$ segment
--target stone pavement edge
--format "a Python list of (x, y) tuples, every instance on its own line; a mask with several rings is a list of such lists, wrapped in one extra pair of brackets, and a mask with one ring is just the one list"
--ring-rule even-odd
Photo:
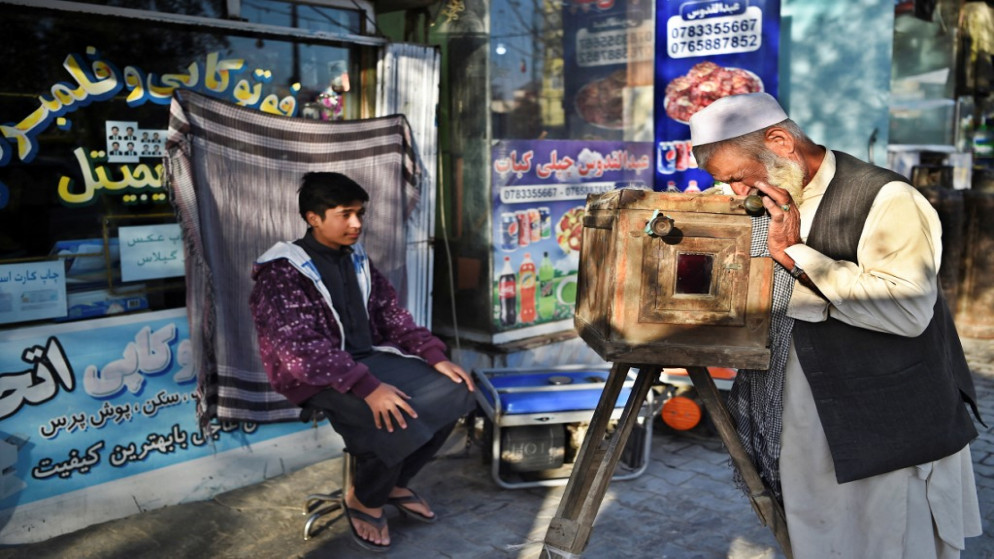
[[(393, 545), (389, 553), (366, 553), (351, 542), (346, 522), (335, 512), (319, 523), (310, 540), (303, 540), (303, 505), (306, 494), (336, 490), (341, 480), (342, 458), (335, 458), (258, 484), (221, 494), (210, 500), (168, 507), (97, 525), (35, 544), (0, 548), (0, 559), (235, 558), (339, 558), (343, 559), (380, 557), (478, 559), (503, 558), (538, 559), (548, 524), (556, 512), (564, 487), (503, 489), (494, 482), (477, 444), (467, 444), (467, 428), (458, 428), (438, 456), (415, 481), (415, 490), (428, 499), (441, 520), (431, 525), (408, 520), (387, 507)], [(650, 462), (644, 473), (635, 479), (610, 483), (583, 557), (591, 559), (638, 558), (709, 559), (783, 559), (771, 532), (760, 524), (744, 495), (733, 486), (726, 452), (716, 436), (699, 432), (681, 434), (658, 431), (653, 433)], [(971, 444), (984, 528), (983, 536), (969, 539), (962, 559), (994, 559), (994, 429), (978, 425), (980, 437)], [(994, 426), (994, 340), (963, 339), (977, 385), (981, 411), (988, 424)]]

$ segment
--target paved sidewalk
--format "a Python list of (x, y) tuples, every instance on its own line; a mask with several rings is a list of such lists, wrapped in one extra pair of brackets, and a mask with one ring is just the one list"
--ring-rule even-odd
[[(210, 501), (173, 506), (102, 524), (37, 544), (0, 549), (0, 558), (256, 558), (364, 558), (372, 556), (351, 543), (345, 521), (327, 522), (308, 542), (302, 539), (303, 518), (301, 510), (305, 494), (338, 488), (342, 460), (337, 458), (259, 484), (222, 494)], [(609, 487), (584, 558), (759, 559), (783, 558), (770, 531), (760, 524), (744, 496), (733, 487), (725, 451), (716, 437), (698, 434), (678, 435), (658, 432), (653, 435), (651, 461), (645, 473), (634, 480), (613, 482)], [(502, 489), (495, 484), (477, 446), (465, 448), (465, 431), (458, 430), (438, 458), (416, 479), (416, 489), (431, 502), (441, 520), (433, 526), (407, 520), (388, 508), (393, 547), (384, 557), (481, 559), (498, 558), (534, 559), (539, 557), (547, 525), (555, 513), (564, 488)], [(994, 559), (994, 430), (986, 428), (972, 445), (984, 524), (984, 536), (968, 540), (964, 559)], [(964, 340), (985, 418), (994, 426), (994, 340)]]

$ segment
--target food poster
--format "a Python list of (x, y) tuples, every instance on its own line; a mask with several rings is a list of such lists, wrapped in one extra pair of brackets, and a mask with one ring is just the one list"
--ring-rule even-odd
[(492, 281), (493, 321), (496, 331), (506, 333), (495, 337), (496, 343), (572, 329), (583, 218), (587, 195), (603, 193), (621, 187), (651, 189), (652, 173), (652, 144), (648, 142), (629, 142), (546, 140), (542, 141), (508, 140), (497, 142), (492, 151), (494, 277)]
[(563, 5), (563, 65), (564, 107), (571, 138), (605, 140), (651, 141), (653, 91), (652, 70), (654, 31), (650, 0), (567, 0)]
[(260, 425), (245, 422), (220, 425), (217, 431), (207, 435), (198, 428), (195, 408), (196, 373), (185, 308), (0, 332), (0, 512), (25, 504), (237, 448), (307, 428), (299, 423)]
[(692, 155), (688, 122), (691, 115), (718, 99), (728, 95), (764, 91), (776, 97), (778, 93), (778, 69), (780, 0), (712, 0), (706, 1), (656, 0), (655, 133), (655, 190), (703, 191), (714, 183), (710, 175), (697, 167)]

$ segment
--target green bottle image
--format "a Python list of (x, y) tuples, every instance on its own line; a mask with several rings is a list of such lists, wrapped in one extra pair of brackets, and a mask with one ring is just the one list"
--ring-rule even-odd
[(538, 274), (539, 286), (538, 309), (539, 318), (542, 320), (548, 320), (552, 318), (554, 314), (556, 305), (554, 277), (555, 273), (554, 268), (547, 252), (545, 252), (541, 261)]

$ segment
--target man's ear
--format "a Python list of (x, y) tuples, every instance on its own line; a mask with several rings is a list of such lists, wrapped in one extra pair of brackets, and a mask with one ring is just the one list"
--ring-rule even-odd
[(765, 141), (767, 148), (780, 157), (787, 157), (795, 151), (796, 143), (794, 137), (784, 129), (777, 126), (773, 126), (767, 130), (765, 137)]
[(319, 216), (316, 212), (310, 211), (305, 212), (305, 219), (309, 226), (315, 226), (319, 224), (322, 220), (321, 216)]

